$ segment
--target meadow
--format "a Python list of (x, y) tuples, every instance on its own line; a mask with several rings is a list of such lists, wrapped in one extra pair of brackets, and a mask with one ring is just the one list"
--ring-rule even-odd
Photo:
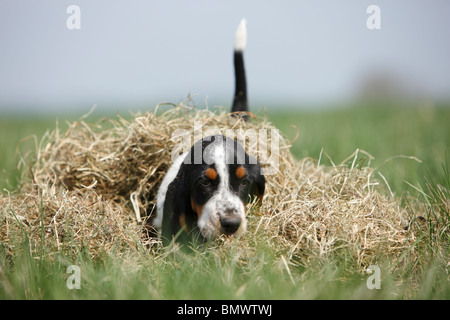
[[(42, 228), (42, 246), (34, 249), (24, 228), (12, 253), (0, 244), (0, 299), (446, 299), (450, 299), (449, 218), (450, 180), (448, 158), (450, 143), (450, 108), (446, 106), (430, 107), (357, 106), (317, 111), (290, 111), (268, 112), (268, 118), (292, 143), (291, 151), (298, 160), (309, 156), (324, 166), (334, 166), (351, 162), (351, 155), (357, 150), (365, 151), (358, 165), (372, 167), (381, 181), (387, 185), (386, 192), (392, 197), (398, 198), (408, 210), (415, 210), (410, 204), (410, 198), (418, 199), (428, 215), (415, 222), (420, 224), (422, 219), (431, 226), (405, 253), (394, 267), (389, 259), (379, 260), (381, 279), (381, 289), (370, 290), (367, 286), (368, 274), (362, 270), (353, 256), (345, 251), (315, 259), (307, 265), (286, 259), (287, 254), (267, 239), (264, 233), (249, 229), (251, 249), (240, 247), (238, 242), (215, 243), (203, 250), (193, 253), (156, 249), (158, 254), (137, 243), (139, 254), (121, 255), (117, 257), (110, 253), (98, 254), (93, 259), (88, 245), (80, 245), (75, 251), (62, 249), (55, 244), (44, 242), (44, 228)], [(25, 163), (18, 164), (36, 149), (43, 134), (55, 128), (56, 118), (10, 117), (0, 119), (0, 185), (4, 195), (19, 187)], [(81, 268), (81, 289), (70, 290), (67, 285), (70, 274), (67, 269), (72, 264)], [(408, 254), (416, 250), (424, 259), (410, 259)], [(66, 119), (58, 119), (59, 127), (63, 132)], [(249, 215), (249, 222), (258, 220), (258, 215)]]

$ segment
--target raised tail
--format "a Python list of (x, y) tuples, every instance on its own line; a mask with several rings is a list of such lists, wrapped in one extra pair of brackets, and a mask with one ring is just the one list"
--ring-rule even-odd
[[(237, 29), (236, 33), (234, 49), (234, 58), (235, 80), (235, 91), (232, 108), (231, 112), (248, 112), (247, 92), (246, 83), (245, 67), (244, 66), (243, 52), (245, 48), (247, 40), (246, 20), (242, 19)], [(243, 118), (248, 121), (248, 114), (242, 114)]]

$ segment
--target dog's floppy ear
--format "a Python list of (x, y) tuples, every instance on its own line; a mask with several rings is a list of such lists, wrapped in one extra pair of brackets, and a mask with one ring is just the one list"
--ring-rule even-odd
[(265, 189), (265, 182), (266, 182), (264, 174), (260, 164), (258, 160), (254, 157), (246, 154), (246, 162), (250, 165), (246, 166), (252, 179), (252, 185), (250, 189), (250, 196), (258, 198), (262, 203), (262, 199), (264, 195)]
[(265, 189), (265, 184), (266, 180), (259, 162), (256, 162), (256, 164), (250, 166), (249, 171), (251, 172), (252, 180), (252, 185), (250, 191), (251, 196), (258, 198), (261, 202), (264, 195)]
[(255, 191), (254, 195), (262, 202), (262, 199), (264, 195), (265, 189), (265, 181), (266, 183), (265, 177), (262, 172), (262, 170), (261, 168), (257, 168), (259, 169), (255, 180)]
[(171, 233), (177, 243), (188, 245), (190, 243), (197, 243), (197, 241), (203, 241), (201, 235), (197, 233), (196, 228), (198, 219), (197, 214), (193, 210), (191, 201), (192, 197), (191, 188), (189, 178), (193, 166), (182, 164), (177, 179), (179, 179), (178, 183), (176, 183), (174, 193), (174, 201), (173, 214), (171, 222)]
[(164, 205), (164, 209), (162, 225), (162, 239), (164, 244), (167, 245), (171, 242), (174, 236), (179, 236), (179, 232), (182, 226), (180, 224), (180, 218), (186, 214), (188, 199), (188, 192), (185, 181), (186, 175), (186, 169), (184, 164), (182, 164), (176, 177), (168, 187), (166, 198)]

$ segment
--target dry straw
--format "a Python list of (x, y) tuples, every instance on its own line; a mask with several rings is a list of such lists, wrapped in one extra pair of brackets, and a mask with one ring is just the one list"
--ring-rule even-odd
[[(180, 142), (194, 142), (193, 126), (201, 124), (203, 131), (233, 129), (237, 132), (252, 129), (277, 129), (264, 117), (254, 117), (247, 123), (222, 111), (213, 113), (207, 110), (198, 110), (182, 104), (165, 111), (157, 111), (134, 115), (130, 120), (120, 117), (88, 123), (82, 119), (71, 123), (65, 133), (56, 129), (44, 136), (38, 148), (32, 165), (20, 191), (0, 198), (1, 211), (0, 242), (12, 252), (22, 236), (27, 235), (34, 248), (39, 248), (43, 241), (59, 248), (87, 247), (93, 257), (100, 252), (131, 253), (158, 241), (146, 235), (146, 218), (154, 211), (156, 191), (171, 162), (171, 151), (181, 146)], [(279, 155), (276, 174), (267, 176), (267, 187), (262, 206), (251, 211), (249, 232), (239, 241), (246, 242), (257, 233), (261, 233), (289, 259), (305, 263), (313, 257), (322, 257), (349, 251), (361, 265), (367, 265), (383, 257), (398, 258), (415, 240), (414, 234), (405, 230), (407, 212), (387, 190), (385, 181), (377, 181), (373, 169), (362, 165), (361, 158), (370, 159), (370, 155), (358, 149), (343, 165), (323, 166), (319, 161), (308, 158), (297, 160), (291, 155), (289, 139), (279, 136)], [(258, 157), (262, 146), (246, 145), (248, 152)], [(189, 140), (176, 134), (181, 128), (192, 133)]]

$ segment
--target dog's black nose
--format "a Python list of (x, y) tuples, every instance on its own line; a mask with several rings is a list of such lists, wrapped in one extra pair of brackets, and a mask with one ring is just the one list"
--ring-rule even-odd
[(230, 217), (225, 217), (220, 219), (221, 226), (223, 231), (225, 235), (230, 235), (236, 232), (239, 228), (241, 224), (241, 218), (237, 216), (228, 216)]

